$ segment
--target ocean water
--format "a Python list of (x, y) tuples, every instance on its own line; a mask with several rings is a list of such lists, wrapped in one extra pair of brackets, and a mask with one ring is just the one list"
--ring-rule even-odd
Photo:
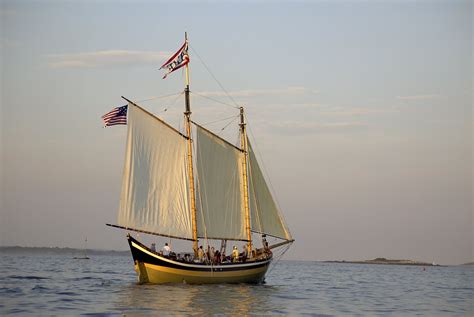
[(53, 315), (63, 316), (78, 315), (143, 316), (263, 316), (283, 315), (300, 316), (380, 315), (407, 316), (421, 315), (428, 316), (474, 316), (474, 268), (461, 266), (437, 267), (397, 266), (320, 263), (316, 262), (280, 261), (267, 274), (266, 284), (261, 285), (137, 285), (130, 255), (92, 255), (90, 260), (74, 260), (71, 254), (16, 254), (0, 253), (0, 315), (32, 316)]

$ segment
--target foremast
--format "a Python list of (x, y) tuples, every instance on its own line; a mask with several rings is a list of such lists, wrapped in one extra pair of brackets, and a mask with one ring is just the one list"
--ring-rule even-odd
[(249, 253), (248, 256), (251, 257), (252, 245), (251, 229), (250, 214), (249, 202), (248, 175), (247, 164), (248, 152), (247, 143), (246, 128), (246, 124), (244, 118), (244, 108), (240, 106), (240, 122), (239, 126), (240, 126), (241, 147), (244, 152), (244, 157), (242, 162), (243, 180), (244, 201), (245, 219), (245, 223), (247, 235), (248, 242), (247, 249)]
[[(191, 212), (192, 218), (193, 240), (193, 248), (195, 256), (197, 256), (198, 246), (197, 227), (197, 223), (195, 191), (194, 183), (193, 164), (192, 148), (191, 131), (191, 119), (190, 100), (189, 77), (189, 63), (186, 64), (185, 87), (185, 113), (184, 111), (186, 133), (187, 139), (188, 151), (188, 171), (190, 192)], [(186, 46), (188, 43), (187, 34), (185, 31), (185, 38)]]

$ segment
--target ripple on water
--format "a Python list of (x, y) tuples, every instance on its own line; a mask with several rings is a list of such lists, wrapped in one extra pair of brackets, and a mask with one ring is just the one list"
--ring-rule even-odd
[(36, 285), (34, 285), (31, 289), (32, 291), (43, 292), (51, 289), (49, 289), (49, 288), (38, 284)]
[(79, 277), (71, 278), (72, 281), (80, 281), (91, 280), (98, 279), (97, 277), (89, 276), (83, 276)]
[(42, 280), (51, 279), (47, 277), (46, 277), (30, 275), (20, 276), (22, 275), (11, 275), (6, 278), (11, 279), (17, 279), (24, 280), (22, 279), (29, 280)]
[(62, 291), (55, 293), (59, 295), (72, 296), (80, 296), (81, 294), (77, 292), (67, 291)]
[(7, 314), (20, 314), (31, 313), (31, 311), (26, 309), (20, 308), (14, 308), (7, 310)]
[(87, 313), (81, 313), (81, 316), (124, 316), (124, 314), (120, 313), (118, 313), (110, 311), (104, 311), (106, 312), (93, 313), (95, 312)]
[(16, 294), (16, 295), (24, 293), (20, 287), (0, 287), (0, 294), (6, 294), (4, 295), (14, 294), (12, 295)]

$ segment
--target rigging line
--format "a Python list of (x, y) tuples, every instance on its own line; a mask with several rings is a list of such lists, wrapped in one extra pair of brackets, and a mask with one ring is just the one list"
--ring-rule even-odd
[(221, 132), (225, 129), (231, 124), (234, 122), (235, 122), (235, 120), (240, 116), (237, 116), (227, 124), (221, 129)]
[(281, 254), (277, 257), (276, 258), (275, 263), (274, 261), (273, 266), (271, 266), (267, 273), (268, 274), (274, 269), (279, 262), (283, 256), (288, 250), (291, 245), (291, 243), (289, 243)]
[[(158, 112), (158, 114), (161, 113), (168, 111), (168, 110), (176, 105), (176, 103), (180, 96), (182, 96), (184, 93), (184, 91), (178, 94), (175, 94), (176, 98), (174, 98), (172, 102), (166, 107), (165, 105), (165, 107), (162, 111)], [(181, 131), (181, 119), (178, 124), (178, 131), (182, 132), (183, 135), (185, 134), (183, 128), (183, 131)], [(170, 95), (173, 96), (175, 95)]]
[(184, 94), (184, 91), (180, 93), (181, 94), (176, 95), (176, 97), (170, 105), (169, 107), (171, 107), (175, 105), (180, 96)]
[[(273, 185), (269, 176), (269, 174), (263, 161), (263, 158), (257, 146), (256, 138), (254, 136), (249, 123), (247, 126), (251, 136), (253, 140), (254, 148), (254, 152), (256, 152), (260, 158), (261, 164), (263, 168), (263, 172), (265, 173), (266, 179), (269, 183), (273, 198), (276, 202), (278, 210), (278, 215), (287, 234), (291, 237), (291, 234), (286, 224), (285, 218), (284, 217), (281, 211), (282, 210), (281, 205), (276, 195), (274, 194), (276, 193)], [(249, 122), (248, 118), (246, 114), (244, 114), (247, 123)]]
[(218, 103), (231, 107), (235, 109), (239, 109), (240, 108), (233, 105), (223, 102), (217, 99), (212, 98), (198, 93), (193, 91), (190, 91), (191, 93), (201, 97), (215, 102)]
[(161, 99), (174, 96), (176, 95), (180, 95), (184, 93), (183, 92), (179, 92), (179, 93), (170, 94), (166, 95), (151, 97), (146, 99), (140, 100), (135, 101), (138, 102), (136, 103), (141, 102), (148, 101), (157, 99)]
[(170, 105), (166, 107), (160, 111), (155, 114), (160, 114), (169, 110), (169, 108), (173, 107), (176, 103), (180, 96), (184, 94), (184, 91), (176, 94), (171, 94), (159, 97), (153, 98), (137, 101), (137, 103), (151, 100), (161, 98), (176, 96), (176, 97)]
[(201, 62), (205, 67), (206, 69), (217, 83), (220, 87), (238, 108), (238, 104), (235, 101), (227, 91), (217, 79), (206, 64), (202, 59), (200, 56), (192, 46), (188, 44)]
[[(169, 109), (175, 106), (176, 105), (176, 101), (178, 101), (179, 97), (185, 93), (183, 92), (181, 93), (177, 95), (176, 94), (176, 98), (174, 98), (172, 104), (171, 102), (167, 108), (165, 104), (165, 108), (156, 114), (161, 113), (168, 111), (168, 109)], [(179, 129), (178, 130), (179, 132)]]
[(208, 125), (220, 122), (225, 121), (229, 119), (235, 118), (239, 116), (240, 115), (234, 116), (236, 115), (229, 117), (218, 120), (213, 121), (202, 124), (201, 124), (202, 126), (207, 125)]

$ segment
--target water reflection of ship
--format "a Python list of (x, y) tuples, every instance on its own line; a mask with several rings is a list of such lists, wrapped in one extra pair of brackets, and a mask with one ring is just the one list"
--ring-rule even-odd
[(259, 312), (264, 313), (275, 309), (275, 303), (270, 298), (279, 291), (277, 286), (257, 286), (245, 284), (237, 284), (191, 285), (187, 284), (173, 285), (163, 285), (159, 287), (152, 285), (139, 285), (133, 284), (128, 286), (121, 291), (119, 297), (115, 302), (119, 305), (115, 308), (125, 315), (134, 315), (143, 313), (154, 314), (186, 316), (191, 315), (201, 315), (212, 316), (216, 315), (247, 316), (253, 313)]

